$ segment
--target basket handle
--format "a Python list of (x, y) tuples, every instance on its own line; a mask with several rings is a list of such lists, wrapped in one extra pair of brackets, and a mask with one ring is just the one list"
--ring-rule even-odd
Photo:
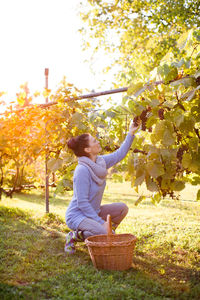
[(112, 235), (112, 228), (111, 221), (111, 217), (108, 213), (107, 218), (107, 232), (108, 236)]

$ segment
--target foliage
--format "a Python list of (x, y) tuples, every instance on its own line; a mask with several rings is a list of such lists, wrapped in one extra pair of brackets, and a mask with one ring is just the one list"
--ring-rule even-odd
[[(86, 131), (94, 131), (93, 127), (88, 121), (87, 117), (88, 113), (95, 106), (92, 101), (83, 101), (77, 102), (71, 98), (81, 92), (71, 84), (67, 83), (64, 77), (58, 90), (54, 93), (49, 90), (44, 90), (44, 95), (52, 101), (57, 102), (57, 105), (50, 106), (45, 109), (37, 105), (30, 105), (29, 101), (27, 107), (21, 99), (23, 95), (25, 97), (26, 93), (19, 93), (17, 98), (18, 102), (14, 106), (14, 111), (10, 106), (0, 119), (0, 126), (2, 134), (0, 138), (0, 168), (1, 172), (0, 183), (0, 197), (3, 191), (8, 196), (12, 196), (13, 192), (19, 191), (23, 189), (24, 185), (41, 183), (41, 174), (33, 173), (29, 166), (36, 164), (38, 160), (47, 158), (49, 171), (55, 172), (65, 164), (65, 175), (66, 177), (66, 169), (71, 181), (71, 172), (70, 168), (66, 168), (66, 166), (71, 165), (73, 160), (71, 154), (67, 154), (66, 143), (67, 139), (73, 135), (81, 134)], [(18, 108), (21, 103), (24, 109)], [(25, 88), (27, 92), (27, 84)]]
[[(140, 130), (137, 134), (132, 146), (133, 151), (129, 156), (127, 164), (128, 174), (126, 178), (131, 180), (133, 186), (138, 192), (138, 186), (145, 182), (148, 189), (153, 193), (152, 200), (154, 203), (160, 201), (162, 197), (169, 196), (176, 198), (177, 192), (183, 190), (187, 181), (197, 186), (200, 182), (200, 108), (200, 74), (199, 69), (200, 57), (199, 53), (200, 47), (200, 35), (198, 31), (190, 31), (178, 39), (177, 46), (180, 50), (176, 60), (172, 52), (165, 56), (158, 67), (155, 68), (151, 74), (151, 79), (147, 83), (141, 81), (136, 83), (133, 81), (128, 90), (128, 96), (124, 97), (123, 106), (112, 108), (111, 111), (116, 112), (116, 110), (123, 109), (133, 116), (135, 125), (137, 125), (139, 118), (142, 122)], [(121, 119), (116, 115), (113, 121), (118, 129), (117, 119)], [(199, 190), (197, 193), (197, 200), (199, 200)]]
[[(200, 62), (200, 33), (198, 29), (200, 25), (199, 10), (199, 1), (188, 1), (184, 0), (176, 1), (167, 0), (153, 1), (131, 1), (127, 0), (119, 1), (93, 0), (95, 1), (87, 1), (88, 5), (84, 7), (81, 13), (82, 18), (89, 27), (91, 37), (95, 38), (95, 43), (91, 42), (87, 47), (95, 47), (95, 51), (105, 48), (106, 53), (110, 51), (120, 67), (120, 71), (116, 75), (121, 85), (129, 85), (127, 96), (123, 98), (122, 105), (110, 109), (110, 113), (115, 112), (111, 127), (118, 133), (121, 123), (124, 129), (121, 113), (125, 113), (129, 116), (133, 116), (135, 124), (142, 119), (142, 126), (133, 143), (133, 152), (123, 162), (125, 172), (125, 178), (131, 181), (136, 191), (144, 181), (148, 189), (152, 193), (152, 200), (155, 204), (168, 195), (175, 199), (178, 192), (184, 189), (186, 181), (196, 185), (200, 184), (200, 132), (200, 113), (199, 108), (200, 72), (199, 68)], [(196, 200), (200, 199), (200, 192), (198, 190)], [(87, 34), (86, 27), (82, 29), (82, 33)], [(114, 65), (112, 59), (108, 69)], [(138, 203), (144, 199), (141, 197)]]
[[(91, 47), (96, 51), (104, 49), (106, 53), (111, 52), (111, 60), (108, 69), (112, 68), (113, 64), (117, 63), (121, 68), (118, 74), (119, 82), (123, 85), (132, 80), (149, 73), (152, 69), (158, 65), (165, 54), (172, 50), (176, 56), (177, 52), (176, 42), (180, 35), (192, 28), (200, 28), (199, 5), (199, 0), (179, 0), (175, 1), (171, 0), (121, 0), (123, 1), (115, 0), (108, 1), (104, 0), (89, 0), (83, 2), (80, 12), (82, 18), (87, 24), (81, 29), (84, 39), (85, 47)], [(90, 38), (88, 37), (88, 30)]]

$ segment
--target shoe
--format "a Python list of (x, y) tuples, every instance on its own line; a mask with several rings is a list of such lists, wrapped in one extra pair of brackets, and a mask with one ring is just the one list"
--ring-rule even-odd
[(84, 236), (82, 231), (72, 231), (68, 233), (66, 237), (66, 242), (64, 250), (66, 253), (73, 254), (76, 252), (75, 247), (75, 243), (78, 242), (83, 242), (84, 240)]
[(74, 233), (76, 233), (72, 231), (68, 233), (66, 237), (66, 242), (65, 246), (64, 251), (69, 254), (74, 254), (76, 252), (75, 247), (75, 238), (74, 240), (75, 236)]
[(83, 231), (76, 231), (75, 233), (76, 241), (79, 242), (84, 242), (85, 238), (84, 239)]
[(112, 233), (115, 234), (117, 232), (115, 232), (119, 224), (113, 223), (112, 224)]

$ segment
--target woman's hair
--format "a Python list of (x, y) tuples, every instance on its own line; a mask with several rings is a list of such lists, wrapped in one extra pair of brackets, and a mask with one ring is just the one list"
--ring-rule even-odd
[(89, 157), (88, 153), (83, 150), (88, 147), (89, 147), (89, 135), (90, 134), (86, 133), (79, 136), (70, 138), (67, 143), (68, 148), (70, 148), (74, 153), (77, 157), (85, 156)]

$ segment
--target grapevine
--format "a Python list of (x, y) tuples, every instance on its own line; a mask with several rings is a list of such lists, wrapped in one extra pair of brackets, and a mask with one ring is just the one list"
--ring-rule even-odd
[[(200, 181), (200, 132), (200, 86), (199, 55), (196, 60), (191, 61), (192, 69), (189, 74), (182, 68), (175, 67), (175, 63), (172, 63), (166, 67), (166, 63), (158, 68), (158, 73), (161, 79), (155, 83), (141, 84), (131, 85), (129, 92), (129, 97), (133, 94), (137, 95), (137, 101), (132, 102), (134, 98), (129, 100), (128, 105), (129, 109), (134, 113), (133, 122), (135, 127), (141, 124), (139, 134), (140, 138), (134, 142), (134, 148), (128, 164), (129, 175), (132, 179), (132, 185), (138, 189), (138, 186), (145, 182), (148, 190), (154, 193), (152, 197), (154, 202), (158, 202), (163, 198), (168, 196), (173, 199), (178, 199), (180, 191), (184, 189), (186, 182), (194, 184)], [(144, 140), (148, 141), (141, 143), (142, 136), (144, 136)], [(160, 90), (156, 87), (161, 84)], [(199, 191), (196, 198), (199, 199)], [(176, 65), (181, 65), (178, 61)], [(137, 152), (137, 158), (134, 156)]]

